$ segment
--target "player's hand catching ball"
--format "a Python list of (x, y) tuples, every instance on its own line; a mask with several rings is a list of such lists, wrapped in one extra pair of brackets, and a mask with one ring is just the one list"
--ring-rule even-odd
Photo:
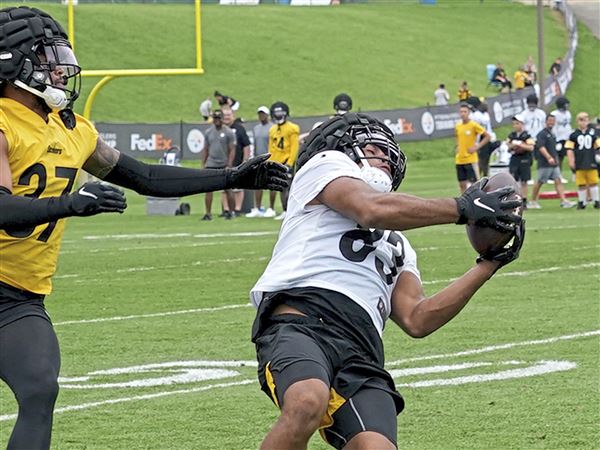
[(481, 255), (477, 258), (477, 263), (485, 260), (498, 262), (499, 264), (496, 270), (509, 263), (517, 259), (524, 242), (525, 234), (525, 220), (523, 220), (515, 227), (512, 242), (510, 242), (505, 247), (493, 250), (485, 254)]

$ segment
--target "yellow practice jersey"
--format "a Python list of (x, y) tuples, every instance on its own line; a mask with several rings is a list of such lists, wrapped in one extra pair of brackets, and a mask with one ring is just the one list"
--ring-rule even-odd
[(269, 152), (271, 155), (270, 160), (284, 164), (289, 166), (293, 166), (297, 158), (299, 143), (299, 134), (300, 130), (299, 126), (291, 122), (287, 121), (280, 125), (276, 124), (271, 127), (269, 131)]
[[(67, 130), (56, 112), (49, 114), (47, 123), (37, 114), (14, 100), (0, 97), (0, 129), (4, 134), (8, 143), (8, 156), (12, 179), (12, 195), (42, 198), (66, 195), (71, 191), (79, 170), (95, 149), (98, 135), (94, 126), (84, 118), (77, 115), (77, 124), (74, 130)], [(65, 225), (65, 219), (19, 230), (0, 230), (0, 281), (17, 288), (40, 294), (49, 294), (52, 288), (51, 279), (56, 269), (58, 255)]]
[(471, 120), (465, 124), (461, 120), (455, 127), (455, 131), (457, 146), (457, 150), (455, 158), (455, 164), (469, 164), (478, 162), (478, 156), (477, 152), (471, 153), (467, 153), (469, 148), (476, 144), (477, 140), (477, 137), (485, 132), (484, 128), (476, 122)]

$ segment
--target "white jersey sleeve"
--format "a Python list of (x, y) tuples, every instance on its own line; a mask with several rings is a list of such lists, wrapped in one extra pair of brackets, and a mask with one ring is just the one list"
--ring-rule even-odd
[(342, 177), (362, 179), (360, 167), (340, 151), (326, 151), (311, 158), (297, 173), (291, 185), (287, 212), (270, 261), (263, 274), (251, 290), (250, 297), (255, 307), (259, 306), (265, 293), (300, 287), (316, 287), (335, 291), (344, 295), (359, 305), (368, 313), (380, 334), (391, 311), (391, 296), (400, 274), (408, 270), (420, 279), (415, 252), (406, 238), (399, 232), (388, 230), (364, 229), (351, 219), (322, 204), (308, 205), (333, 180)]
[(346, 177), (362, 179), (360, 169), (348, 156), (339, 151), (326, 151), (316, 155), (308, 161), (298, 173), (294, 179), (294, 184), (293, 188), (290, 192), (290, 198), (296, 206), (302, 209), (306, 207), (308, 203), (315, 199), (326, 186), (334, 180), (341, 177)]

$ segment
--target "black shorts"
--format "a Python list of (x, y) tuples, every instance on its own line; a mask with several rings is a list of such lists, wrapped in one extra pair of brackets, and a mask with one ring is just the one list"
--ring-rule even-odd
[(475, 164), (457, 164), (456, 167), (457, 178), (459, 182), (465, 181), (476, 182), (478, 178), (475, 169)]
[[(367, 313), (359, 306), (345, 296), (329, 290), (312, 288), (298, 288), (272, 295), (262, 302), (255, 324), (253, 340), (256, 344), (258, 364), (258, 376), (262, 389), (279, 408), (282, 404), (285, 392), (295, 382), (315, 378), (323, 381), (330, 389), (330, 399), (327, 413), (322, 419), (320, 430), (321, 436), (333, 447), (340, 449), (357, 434), (364, 431), (375, 431), (385, 436), (396, 445), (397, 437), (397, 414), (404, 408), (404, 401), (395, 388), (394, 381), (383, 367), (383, 349), (380, 338)], [(295, 307), (308, 316), (291, 314), (269, 316), (267, 311), (282, 303)]]
[(0, 282), (0, 328), (1, 328), (17, 320), (27, 316), (38, 316), (50, 321), (50, 319), (44, 307), (44, 295), (36, 294), (13, 287), (4, 283)]
[(516, 181), (523, 182), (528, 182), (531, 178), (531, 159), (522, 159), (512, 157), (509, 164), (509, 169), (510, 173)]

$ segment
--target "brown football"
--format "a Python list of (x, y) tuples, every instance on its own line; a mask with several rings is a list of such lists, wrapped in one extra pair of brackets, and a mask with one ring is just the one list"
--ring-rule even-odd
[[(506, 233), (492, 228), (472, 225), (467, 225), (466, 228), (468, 237), (474, 249), (480, 254), (484, 254), (490, 251), (501, 248), (509, 242), (512, 236), (510, 232)], [(514, 188), (515, 192), (506, 198), (518, 200), (522, 198), (520, 194), (520, 184), (507, 172), (501, 172), (491, 177), (484, 189), (485, 193), (509, 186)], [(523, 208), (519, 207), (515, 209), (515, 213), (522, 217)]]

